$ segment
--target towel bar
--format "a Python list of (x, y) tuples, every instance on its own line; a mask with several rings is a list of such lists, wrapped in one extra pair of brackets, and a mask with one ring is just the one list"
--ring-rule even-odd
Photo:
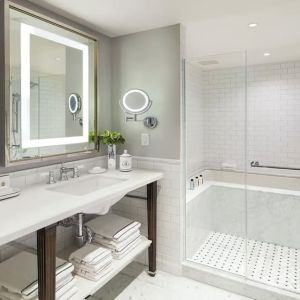
[(293, 170), (300, 171), (300, 168), (286, 167), (276, 166), (260, 165), (261, 164), (257, 161), (252, 161), (250, 164), (251, 167), (256, 168), (265, 168), (278, 169)]

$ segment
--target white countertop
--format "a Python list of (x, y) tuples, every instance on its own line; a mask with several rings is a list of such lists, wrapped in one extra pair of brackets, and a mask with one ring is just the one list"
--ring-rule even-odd
[(87, 174), (75, 179), (69, 179), (74, 181), (85, 180), (88, 176), (92, 177), (97, 176), (110, 176), (116, 178), (126, 178), (127, 180), (105, 188), (80, 196), (51, 191), (51, 186), (57, 186), (65, 182), (60, 182), (53, 185), (41, 184), (32, 185), (21, 190), (21, 195), (17, 197), (1, 201), (0, 202), (0, 246), (37, 230), (55, 223), (61, 220), (88, 209), (101, 205), (106, 206), (110, 206), (118, 201), (129, 192), (162, 178), (163, 174), (159, 172), (154, 172), (146, 170), (135, 170), (131, 172), (125, 173), (117, 171), (109, 171), (100, 175)]

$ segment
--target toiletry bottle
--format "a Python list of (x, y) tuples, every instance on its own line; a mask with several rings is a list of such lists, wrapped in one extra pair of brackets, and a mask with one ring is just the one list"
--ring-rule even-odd
[(194, 179), (190, 179), (190, 190), (194, 190), (195, 186), (194, 181)]
[(204, 176), (200, 175), (199, 180), (199, 185), (203, 185), (204, 181), (203, 183), (203, 177)]
[(123, 172), (127, 172), (132, 171), (132, 157), (128, 152), (127, 150), (124, 150), (124, 152), (121, 156), (120, 154), (120, 171)]
[(197, 175), (195, 178), (195, 187), (198, 187), (199, 185), (199, 178)]

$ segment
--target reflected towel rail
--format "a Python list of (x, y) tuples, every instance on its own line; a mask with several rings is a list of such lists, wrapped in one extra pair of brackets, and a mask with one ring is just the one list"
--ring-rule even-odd
[(141, 196), (130, 194), (126, 194), (125, 198), (126, 197), (138, 199), (147, 200), (147, 197)]
[(277, 166), (259, 165), (261, 164), (257, 161), (252, 161), (250, 164), (251, 167), (256, 168), (267, 168), (276, 169), (293, 170), (300, 171), (300, 168), (285, 167)]

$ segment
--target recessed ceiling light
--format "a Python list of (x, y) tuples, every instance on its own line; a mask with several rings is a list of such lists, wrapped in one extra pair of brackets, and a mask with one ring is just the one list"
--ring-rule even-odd
[(62, 59), (60, 57), (56, 57), (55, 59), (56, 61), (60, 61)]
[(265, 52), (264, 55), (266, 57), (272, 55), (268, 52)]
[(247, 25), (249, 26), (247, 27), (254, 28), (258, 26), (258, 24), (256, 23), (251, 23)]

